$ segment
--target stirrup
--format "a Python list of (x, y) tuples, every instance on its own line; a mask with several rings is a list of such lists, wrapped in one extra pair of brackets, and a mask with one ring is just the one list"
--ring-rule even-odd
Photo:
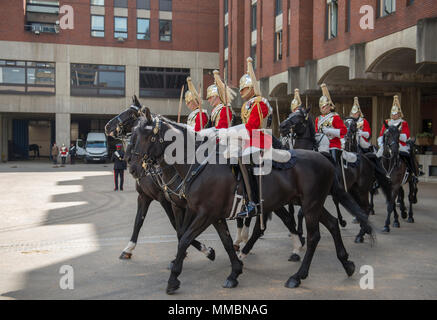
[(258, 205), (251, 201), (246, 206), (246, 210), (241, 212), (236, 216), (239, 218), (251, 218), (255, 217), (259, 214), (257, 209)]

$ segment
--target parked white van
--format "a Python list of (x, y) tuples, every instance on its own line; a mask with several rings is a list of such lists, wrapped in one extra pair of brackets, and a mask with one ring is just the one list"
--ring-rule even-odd
[(93, 133), (88, 133), (85, 148), (85, 154), (84, 161), (85, 163), (89, 162), (98, 161), (108, 161), (108, 146), (107, 139), (105, 133)]

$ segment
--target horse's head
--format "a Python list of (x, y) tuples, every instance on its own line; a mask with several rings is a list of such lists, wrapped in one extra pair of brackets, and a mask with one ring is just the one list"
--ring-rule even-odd
[(149, 109), (146, 107), (144, 116), (140, 118), (138, 125), (134, 128), (132, 137), (131, 138), (131, 149), (128, 151), (131, 156), (131, 162), (136, 162), (140, 161), (143, 165), (148, 165), (160, 163), (164, 158), (167, 146), (173, 142), (165, 139), (167, 130), (173, 130), (174, 128), (172, 122), (158, 115), (152, 116)]
[(344, 138), (345, 144), (345, 150), (351, 152), (357, 152), (357, 144), (358, 146), (357, 137), (358, 128), (357, 123), (357, 119), (353, 118), (346, 118), (344, 122), (347, 129), (347, 133)]
[(132, 105), (124, 111), (112, 119), (106, 124), (105, 128), (105, 132), (107, 136), (111, 136), (115, 138), (121, 138), (127, 135), (132, 129), (135, 125), (137, 120), (142, 113), (144, 109), (141, 105), (136, 96), (134, 95), (132, 99)]
[(389, 126), (385, 120), (383, 124), (386, 128), (386, 129), (383, 136), (383, 140), (384, 156), (388, 158), (398, 157), (399, 153), (399, 145), (400, 131), (401, 123), (395, 126)]
[(307, 108), (299, 107), (296, 111), (290, 114), (289, 117), (280, 124), (280, 129), (281, 135), (287, 135), (291, 132), (295, 133), (298, 137), (304, 134), (308, 123), (309, 114), (311, 107)]

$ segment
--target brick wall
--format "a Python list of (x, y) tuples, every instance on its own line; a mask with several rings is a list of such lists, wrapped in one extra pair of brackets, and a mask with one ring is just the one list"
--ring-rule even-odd
[(219, 48), (218, 43), (218, 8), (219, 0), (179, 0), (173, 1), (172, 22), (172, 42), (159, 42), (159, 0), (151, 0), (151, 19), (150, 24), (151, 40), (136, 40), (136, 0), (128, 0), (128, 39), (121, 43), (114, 39), (114, 13), (112, 0), (105, 0), (105, 38), (91, 37), (90, 28), (90, 0), (60, 0), (61, 5), (71, 5), (74, 10), (74, 20), (75, 26), (74, 30), (63, 30), (58, 34), (49, 34), (43, 33), (37, 35), (24, 30), (25, 20), (23, 1), (19, 0), (0, 2), (0, 40), (67, 44), (80, 45), (89, 45), (134, 48), (211, 52), (218, 52)]

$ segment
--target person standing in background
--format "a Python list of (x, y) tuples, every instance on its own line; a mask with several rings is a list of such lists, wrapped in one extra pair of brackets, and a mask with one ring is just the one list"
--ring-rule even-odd
[(51, 151), (51, 155), (52, 159), (54, 165), (57, 165), (57, 161), (59, 153), (59, 149), (55, 142), (52, 147)]
[(127, 167), (127, 163), (124, 159), (125, 154), (122, 150), (122, 146), (117, 144), (116, 148), (117, 150), (113, 153), (112, 158), (113, 163), (114, 161), (114, 180), (115, 186), (114, 191), (118, 191), (119, 189), (118, 177), (120, 176), (120, 190), (123, 191), (124, 177), (124, 171)]
[(71, 165), (75, 164), (75, 160), (77, 151), (76, 150), (76, 146), (72, 143), (71, 142), (70, 151), (69, 149), (70, 161)]
[(64, 145), (66, 144), (62, 144), (62, 146), (60, 150), (61, 158), (62, 162), (62, 166), (65, 166), (66, 161), (68, 154), (68, 148)]

